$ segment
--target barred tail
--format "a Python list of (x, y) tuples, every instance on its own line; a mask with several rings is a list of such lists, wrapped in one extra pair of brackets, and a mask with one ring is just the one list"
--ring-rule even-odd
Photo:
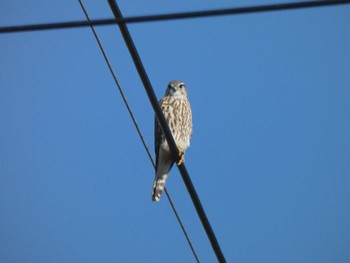
[(154, 181), (152, 192), (152, 201), (154, 201), (158, 202), (160, 199), (165, 187), (165, 183), (168, 176), (168, 174), (164, 174), (161, 176), (157, 176)]

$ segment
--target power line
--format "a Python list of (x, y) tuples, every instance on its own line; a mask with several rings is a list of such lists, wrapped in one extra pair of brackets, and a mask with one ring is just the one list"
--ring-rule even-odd
[(45, 30), (62, 29), (84, 27), (93, 25), (96, 26), (126, 23), (137, 23), (161, 21), (209, 17), (228, 15), (235, 15), (252, 13), (265, 12), (299, 9), (320, 7), (325, 6), (333, 6), (337, 5), (350, 4), (350, 0), (321, 0), (317, 1), (311, 1), (292, 3), (277, 4), (253, 6), (249, 7), (228, 8), (224, 9), (201, 11), (186, 12), (165, 14), (128, 17), (117, 19), (105, 19), (86, 21), (77, 21), (53, 23), (23, 25), (0, 27), (0, 33), (6, 33), (23, 32)]
[[(148, 77), (133, 41), (125, 23), (118, 23), (119, 27), (125, 42), (136, 67), (145, 89), (157, 118), (167, 141), (175, 162), (179, 164), (180, 158), (179, 151), (160, 107), (158, 101)], [(206, 232), (213, 249), (219, 262), (226, 262), (225, 258), (204, 210), (184, 164), (183, 162), (178, 168), (189, 193), (198, 215)], [(116, 19), (122, 19), (123, 17), (115, 0), (107, 0)]]
[[(145, 140), (139, 127), (129, 104), (126, 98), (119, 82), (108, 58), (108, 57), (96, 32), (92, 23), (90, 26), (94, 36), (102, 53), (108, 67), (121, 95), (125, 105), (133, 122), (139, 136), (143, 145), (152, 164), (155, 169), (155, 163), (145, 141)], [(183, 232), (189, 245), (192, 252), (195, 258), (198, 263), (200, 262), (197, 254), (194, 248), (187, 232), (178, 213), (167, 189), (165, 187), (165, 192), (174, 213)], [(86, 9), (83, 4), (81, 0), (79, 0), (82, 9), (88, 21), (91, 21)]]

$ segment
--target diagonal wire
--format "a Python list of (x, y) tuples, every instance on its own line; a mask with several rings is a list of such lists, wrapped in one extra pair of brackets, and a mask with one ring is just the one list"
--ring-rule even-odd
[[(152, 106), (167, 142), (174, 161), (178, 164), (177, 166), (198, 215), (204, 229), (215, 253), (219, 262), (223, 263), (227, 262), (218, 242), (214, 232), (207, 217), (204, 209), (184, 163), (179, 164), (181, 156), (178, 148), (173, 137), (167, 122), (162, 111), (152, 86), (142, 62), (126, 24), (124, 23), (119, 23), (118, 25), (126, 45), (132, 58), (150, 102)], [(108, 0), (112, 12), (116, 19), (122, 19), (123, 17), (116, 0)]]
[[(119, 82), (109, 60), (106, 53), (96, 32), (91, 21), (86, 9), (83, 4), (81, 0), (79, 0), (82, 9), (90, 25), (92, 31), (96, 40), (105, 60), (110, 71), (122, 97), (122, 98), (136, 129), (149, 158), (154, 168), (156, 168), (155, 163), (145, 141), (145, 140), (139, 127), (132, 111), (126, 98)], [(165, 192), (174, 213), (186, 238), (192, 252), (195, 258), (198, 263), (200, 262), (192, 243), (186, 230), (178, 213), (167, 189), (165, 187)]]

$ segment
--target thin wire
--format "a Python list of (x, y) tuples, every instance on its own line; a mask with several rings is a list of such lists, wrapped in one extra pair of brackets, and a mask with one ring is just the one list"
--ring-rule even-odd
[[(130, 54), (144, 86), (144, 88), (148, 96), (156, 116), (162, 129), (164, 135), (168, 143), (173, 159), (178, 164), (181, 158), (178, 149), (160, 106), (142, 62), (127, 27), (125, 23), (118, 23), (119, 27)], [(185, 166), (184, 163), (177, 166), (190, 196), (197, 213), (218, 260), (220, 262), (224, 263), (226, 260), (205, 212)], [(119, 8), (115, 0), (107, 0), (116, 19), (121, 19), (123, 17)]]
[(160, 21), (184, 19), (197, 18), (209, 17), (227, 15), (235, 15), (253, 13), (264, 12), (279, 11), (297, 9), (339, 5), (349, 4), (350, 0), (321, 0), (319, 1), (308, 1), (304, 2), (264, 5), (247, 7), (231, 8), (202, 11), (197, 11), (176, 13), (128, 17), (121, 19), (105, 19), (85, 21), (78, 21), (42, 24), (20, 25), (16, 26), (0, 27), (0, 33), (8, 33), (32, 31), (45, 30), (57, 29), (72, 28), (85, 27), (93, 25), (95, 26), (108, 25), (120, 23), (138, 23)]
[[(113, 69), (105, 51), (99, 38), (92, 24), (90, 24), (91, 29), (97, 42), (106, 62), (109, 69), (118, 88), (123, 100), (126, 107), (133, 122), (135, 127), (144, 147), (151, 162), (155, 170), (155, 163), (145, 141), (145, 140), (139, 127), (132, 111), (128, 103), (120, 84)], [(174, 213), (186, 238), (188, 243), (195, 258), (198, 263), (200, 262), (196, 252), (194, 248), (187, 232), (178, 213), (167, 189), (165, 187), (165, 192)], [(88, 21), (91, 21), (86, 9), (81, 0), (79, 0), (82, 9)]]

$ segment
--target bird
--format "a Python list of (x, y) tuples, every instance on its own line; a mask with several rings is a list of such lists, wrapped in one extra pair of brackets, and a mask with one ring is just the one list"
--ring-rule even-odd
[[(190, 145), (190, 140), (192, 136), (192, 113), (190, 103), (188, 99), (186, 86), (185, 86), (184, 82), (177, 80), (172, 80), (168, 85), (164, 97), (159, 102), (160, 106), (179, 151), (180, 156), (180, 160), (176, 165), (181, 165), (184, 161), (184, 155), (186, 150)], [(160, 200), (169, 173), (174, 163), (173, 155), (172, 155), (168, 144), (157, 118), (155, 118), (154, 140), (156, 160), (156, 165), (155, 169), (156, 173), (152, 191), (152, 200), (157, 202)]]

